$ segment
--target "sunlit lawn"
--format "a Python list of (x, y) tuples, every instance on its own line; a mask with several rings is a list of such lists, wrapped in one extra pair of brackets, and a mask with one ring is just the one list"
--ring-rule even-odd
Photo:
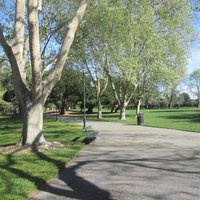
[[(65, 147), (54, 150), (49, 150), (45, 152), (34, 152), (18, 153), (0, 154), (0, 199), (5, 200), (19, 200), (26, 199), (26, 196), (31, 192), (41, 187), (45, 182), (53, 177), (64, 167), (66, 163), (70, 161), (80, 149), (83, 145), (82, 140), (86, 137), (86, 133), (83, 133), (81, 127), (71, 124), (53, 120), (47, 119), (45, 121), (44, 128), (45, 136), (48, 141), (59, 141), (63, 143)], [(0, 119), (0, 147), (7, 146), (7, 145), (16, 144), (20, 138), (21, 124), (19, 120), (12, 120), (8, 118), (6, 119), (2, 117)]]
[[(25, 199), (30, 192), (39, 188), (48, 180), (56, 175), (65, 165), (83, 146), (82, 140), (86, 137), (86, 133), (82, 132), (81, 127), (71, 124), (50, 119), (45, 119), (44, 130), (45, 136), (48, 141), (59, 141), (63, 143), (64, 147), (59, 149), (46, 151), (41, 153), (35, 152), (0, 154), (0, 199), (9, 200), (20, 200)], [(191, 131), (200, 132), (200, 110), (196, 108), (186, 108), (184, 109), (159, 109), (141, 110), (144, 114), (144, 125), (148, 126), (168, 128)], [(20, 120), (15, 120), (0, 116), (0, 147), (16, 144), (20, 140), (21, 124)], [(137, 120), (136, 119), (134, 110), (127, 110), (126, 114), (127, 116), (127, 121), (119, 121), (119, 113), (111, 113), (105, 110), (104, 111), (102, 120), (122, 123), (127, 124), (136, 125)], [(96, 120), (96, 114), (87, 114), (87, 119)], [(74, 117), (82, 117), (82, 114), (78, 114)]]
[(200, 132), (200, 110), (196, 108), (194, 109), (177, 109), (167, 110), (169, 109), (163, 110), (146, 110), (144, 111), (145, 119), (145, 125), (148, 126), (162, 127), (188, 131)]
[[(178, 109), (145, 109), (140, 111), (145, 114), (144, 115), (144, 126), (160, 127), (172, 129), (184, 130), (189, 131), (200, 132), (200, 109), (194, 108), (182, 108)], [(127, 110), (126, 113), (127, 120), (123, 121), (119, 120), (119, 112), (117, 113), (111, 113), (108, 111), (104, 110), (103, 117), (102, 121), (103, 120), (107, 121), (118, 122), (126, 124), (136, 125), (137, 121), (136, 117), (135, 116), (135, 110)], [(96, 114), (87, 114), (87, 119), (90, 119), (95, 120), (96, 118)]]

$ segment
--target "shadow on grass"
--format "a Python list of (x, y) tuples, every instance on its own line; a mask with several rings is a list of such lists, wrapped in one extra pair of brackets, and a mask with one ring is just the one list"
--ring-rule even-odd
[(11, 145), (15, 145), (19, 140), (21, 136), (22, 127), (20, 119), (14, 119), (9, 116), (0, 116), (0, 147), (5, 147)]
[[(94, 197), (91, 193), (98, 196), (95, 199), (100, 200), (100, 199), (111, 200), (109, 192), (108, 192), (97, 187), (95, 184), (91, 183), (83, 178), (78, 176), (76, 173), (76, 170), (81, 167), (82, 164), (67, 168), (64, 169), (59, 175), (59, 179), (66, 183), (72, 190), (67, 190), (64, 188), (58, 188), (49, 184), (47, 185), (45, 180), (42, 179), (29, 173), (23, 171), (23, 170), (13, 167), (11, 166), (17, 162), (13, 159), (13, 156), (16, 152), (9, 154), (6, 156), (7, 162), (8, 163), (4, 165), (0, 164), (0, 168), (9, 172), (19, 177), (27, 180), (34, 183), (36, 187), (42, 191), (45, 191), (50, 193), (56, 195), (78, 199), (87, 200), (94, 200)], [(54, 159), (51, 158), (44, 154), (40, 152), (35, 152), (35, 153), (38, 158), (38, 159), (43, 160), (50, 163), (53, 163), (57, 168), (60, 172), (65, 166), (65, 163), (61, 161)], [(33, 197), (28, 198), (31, 200), (36, 199)], [(6, 183), (10, 181), (6, 179), (5, 181)], [(10, 187), (12, 185), (11, 181), (10, 183)], [(2, 178), (6, 178), (4, 177), (2, 176)], [(43, 197), (40, 198), (43, 199)]]
[(178, 122), (178, 121), (182, 122), (180, 121), (183, 120), (185, 121), (199, 123), (200, 121), (200, 111), (199, 113), (187, 114), (174, 115), (162, 116), (164, 115), (158, 117), (161, 118), (175, 120)]
[[(15, 187), (16, 187), (12, 181), (15, 179), (17, 181), (22, 181), (26, 182), (33, 183), (37, 189), (40, 189), (45, 191), (49, 191), (54, 194), (56, 194), (67, 197), (71, 197), (76, 199), (91, 200), (93, 199), (93, 196), (89, 197), (87, 193), (85, 193), (86, 189), (89, 191), (93, 191), (94, 193), (99, 195), (99, 198), (95, 198), (100, 200), (101, 199), (110, 200), (109, 194), (110, 193), (106, 191), (99, 188), (94, 184), (80, 177), (76, 173), (76, 168), (79, 168), (79, 165), (75, 168), (68, 168), (67, 176), (66, 182), (70, 186), (72, 190), (67, 191), (66, 189), (61, 188), (57, 188), (53, 186), (49, 185), (45, 186), (46, 184), (46, 180), (42, 178), (36, 173), (31, 173), (34, 166), (27, 164), (29, 169), (24, 169), (19, 167), (21, 163), (23, 165), (24, 160), (27, 159), (27, 163), (31, 163), (32, 162), (36, 164), (41, 164), (40, 161), (44, 161), (50, 165), (54, 165), (59, 172), (64, 168), (66, 163), (58, 159), (60, 157), (67, 154), (60, 152), (61, 153), (56, 153), (56, 157), (54, 158), (43, 153), (37, 151), (33, 152), (34, 156), (26, 157), (22, 160), (16, 159), (16, 155), (18, 152), (18, 150), (8, 154), (4, 154), (1, 158), (0, 163), (0, 169), (1, 181), (7, 185), (4, 191), (4, 193), (12, 196), (16, 194), (22, 199), (27, 197), (24, 190), (19, 191), (19, 186), (16, 190)], [(74, 135), (76, 128), (73, 132), (70, 128), (69, 130), (62, 130), (56, 131), (52, 130), (48, 130), (48, 136), (46, 136), (47, 140), (51, 141), (55, 139), (63, 140), (65, 144), (73, 143), (73, 150), (79, 149), (78, 144), (76, 148), (76, 142), (80, 143), (83, 137)], [(10, 133), (13, 132), (13, 127), (19, 126), (19, 123), (13, 121), (12, 127), (10, 127), (11, 131), (7, 130), (7, 135), (11, 134), (12, 135), (16, 133)], [(65, 151), (70, 150), (67, 144)], [(59, 176), (62, 181), (63, 175), (60, 174)], [(75, 181), (80, 184), (74, 185), (74, 180)], [(0, 128), (5, 129), (4, 126)], [(80, 185), (82, 187), (80, 190)]]
[[(192, 150), (191, 148), (191, 156), (185, 156), (183, 151), (181, 155), (180, 153), (173, 156), (166, 156), (154, 157), (152, 156), (148, 158), (136, 159), (131, 155), (131, 159), (114, 159), (114, 158), (107, 160), (102, 159), (96, 160), (89, 160), (78, 162), (71, 166), (65, 167), (65, 162), (52, 158), (48, 156), (41, 152), (35, 152), (36, 157), (41, 160), (54, 164), (60, 172), (58, 178), (61, 182), (60, 187), (56, 187), (54, 184), (50, 184), (46, 185), (46, 181), (45, 180), (31, 174), (20, 169), (13, 167), (16, 161), (13, 159), (14, 153), (6, 155), (7, 164), (0, 164), (0, 168), (1, 168), (17, 176), (27, 180), (34, 183), (37, 188), (50, 194), (77, 199), (86, 200), (112, 200), (111, 195), (108, 191), (103, 189), (99, 187), (95, 184), (78, 175), (78, 171), (86, 165), (93, 164), (109, 163), (110, 168), (111, 170), (113, 165), (122, 165), (125, 171), (127, 167), (135, 168), (136, 167), (147, 169), (158, 170), (172, 173), (172, 177), (188, 174), (200, 176), (199, 168), (194, 170), (187, 166), (196, 164), (200, 164), (200, 151)], [(30, 200), (42, 199), (44, 198), (30, 197)], [(10, 179), (6, 177), (1, 177), (7, 179), (4, 181), (10, 183)], [(74, 137), (74, 142), (78, 140), (79, 138)], [(150, 150), (154, 146), (149, 146)], [(64, 184), (70, 188), (65, 187)], [(110, 154), (106, 152), (106, 155)], [(145, 178), (148, 179), (148, 177)]]
[(155, 109), (157, 110), (151, 109), (149, 109), (147, 110), (153, 113), (175, 113), (190, 112), (196, 112), (200, 113), (200, 110), (196, 109)]
[(156, 119), (158, 120), (159, 118), (166, 119), (166, 123), (167, 121), (167, 119), (172, 120), (175, 122), (194, 122), (199, 123), (200, 121), (200, 110), (196, 109), (166, 109), (154, 110), (149, 109), (148, 111), (147, 109), (145, 115), (147, 115), (153, 119), (153, 120)]

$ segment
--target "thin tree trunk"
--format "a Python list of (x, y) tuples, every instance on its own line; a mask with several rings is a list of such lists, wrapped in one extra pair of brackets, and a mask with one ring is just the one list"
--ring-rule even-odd
[(125, 103), (121, 103), (120, 108), (120, 115), (119, 119), (122, 120), (126, 120), (126, 107), (127, 107)]
[(64, 98), (63, 97), (62, 102), (60, 113), (61, 115), (65, 114), (66, 110), (66, 106), (67, 102), (66, 98)]
[(100, 119), (102, 119), (102, 108), (101, 101), (102, 100), (98, 99), (98, 114), (97, 118)]
[(173, 98), (171, 93), (169, 101), (169, 109), (172, 109), (173, 105)]
[(119, 106), (118, 104), (115, 110), (115, 113), (117, 113), (120, 108), (120, 104)]
[(98, 104), (98, 113), (97, 118), (100, 119), (102, 118), (102, 111), (101, 98), (107, 87), (108, 83), (108, 79), (101, 79), (103, 80), (102, 82), (100, 78), (97, 78), (96, 85), (96, 92), (97, 92), (96, 96)]
[(171, 101), (169, 104), (169, 109), (172, 109), (173, 105), (173, 103)]
[(88, 108), (87, 113), (92, 114), (93, 113), (93, 109), (95, 107), (91, 104), (88, 104)]
[(140, 113), (141, 101), (141, 100), (140, 98), (137, 102), (136, 109), (136, 116)]
[(113, 113), (115, 108), (115, 105), (117, 104), (113, 103), (111, 109), (111, 113)]

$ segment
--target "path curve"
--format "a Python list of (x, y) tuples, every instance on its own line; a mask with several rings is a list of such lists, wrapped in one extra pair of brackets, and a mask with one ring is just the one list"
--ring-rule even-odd
[(60, 175), (56, 178), (47, 186), (43, 188), (28, 200), (70, 200), (74, 199), (85, 200), (200, 200), (200, 133), (187, 132), (167, 129), (145, 127), (143, 126), (136, 126), (124, 125), (116, 123), (106, 122), (88, 122), (88, 125), (92, 126), (93, 130), (98, 132), (96, 140), (81, 151), (77, 157), (62, 171)]

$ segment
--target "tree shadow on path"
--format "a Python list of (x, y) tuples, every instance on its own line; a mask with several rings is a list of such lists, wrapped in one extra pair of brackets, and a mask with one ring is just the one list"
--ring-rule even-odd
[[(88, 162), (82, 162), (72, 166), (64, 168), (59, 174), (58, 176), (58, 180), (42, 187), (40, 190), (48, 193), (50, 194), (45, 197), (41, 197), (39, 193), (34, 197), (34, 196), (29, 198), (29, 200), (35, 200), (42, 199), (42, 200), (51, 198), (50, 196), (54, 195), (53, 199), (59, 199), (60, 196), (65, 197), (76, 199), (85, 200), (113, 200), (109, 192), (98, 187), (94, 184), (77, 175), (76, 171), (83, 165), (84, 165)], [(53, 162), (56, 166), (59, 166), (63, 164), (56, 160), (54, 160), (45, 155), (40, 152), (37, 152), (37, 156), (41, 159), (45, 160), (49, 162)], [(67, 185), (68, 187), (65, 186)]]
[[(91, 164), (97, 163), (97, 166), (99, 166), (103, 163), (109, 163), (110, 166), (117, 165), (123, 166), (125, 171), (128, 167), (137, 168), (137, 167), (141, 168), (145, 168), (151, 170), (155, 170), (164, 171), (173, 175), (179, 177), (180, 174), (187, 174), (199, 176), (200, 172), (195, 166), (193, 169), (188, 168), (191, 162), (199, 163), (200, 161), (199, 154), (200, 156), (200, 151), (194, 150), (190, 156), (185, 156), (182, 154), (175, 154), (171, 157), (166, 156), (142, 158), (140, 159), (126, 159), (126, 158), (115, 160), (117, 159), (109, 159), (111, 160), (104, 159), (90, 160), (84, 161), (80, 161), (71, 166), (67, 167), (59, 174), (58, 178), (48, 185), (44, 186), (41, 190), (42, 192), (46, 192), (49, 194), (43, 198), (40, 196), (36, 196), (28, 200), (33, 200), (56, 199), (62, 198), (60, 199), (68, 198), (84, 200), (112, 200), (111, 194), (107, 191), (100, 188), (96, 185), (90, 182), (77, 174), (79, 169), (85, 166), (90, 167), (90, 163)], [(49, 158), (44, 155), (40, 153), (36, 154), (40, 157), (39, 158), (55, 162), (56, 166), (58, 161), (49, 160)], [(97, 169), (96, 173), (101, 172)]]

